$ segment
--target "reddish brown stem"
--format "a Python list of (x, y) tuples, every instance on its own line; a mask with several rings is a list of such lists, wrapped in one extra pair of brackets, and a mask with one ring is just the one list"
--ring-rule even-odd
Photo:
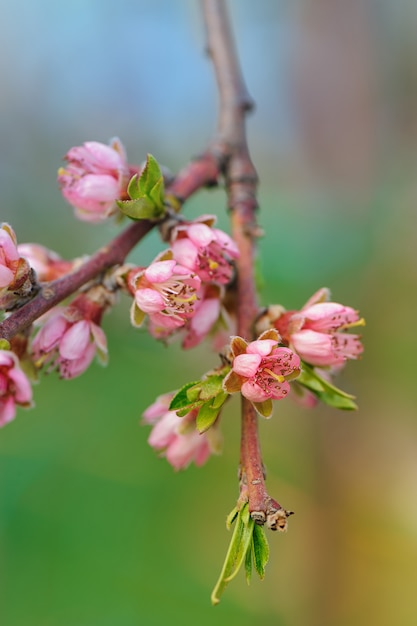
[[(254, 273), (254, 239), (258, 232), (255, 216), (257, 206), (256, 195), (257, 176), (248, 151), (245, 125), (246, 115), (253, 105), (242, 76), (224, 1), (220, 0), (203, 0), (203, 10), (207, 32), (208, 51), (213, 63), (220, 97), (220, 107), (218, 131), (213, 147), (219, 154), (227, 155), (224, 168), (229, 207), (232, 212), (231, 216), (233, 237), (240, 251), (240, 255), (237, 261), (237, 333), (248, 341), (253, 339), (253, 322), (258, 310)], [(266, 492), (262, 460), (258, 435), (258, 419), (253, 405), (242, 397), (241, 468), (242, 487), (247, 491), (250, 511), (256, 521), (264, 523), (269, 513), (271, 499)]]

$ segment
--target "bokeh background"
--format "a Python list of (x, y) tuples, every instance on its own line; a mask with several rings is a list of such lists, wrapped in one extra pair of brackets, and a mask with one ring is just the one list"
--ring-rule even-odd
[[(110, 346), (110, 364), (105, 370), (94, 364), (83, 377), (66, 383), (51, 375), (35, 388), (36, 409), (22, 412), (0, 435), (0, 624), (7, 626), (159, 626), (167, 623), (211, 625), (267, 623), (288, 626), (415, 625), (417, 618), (417, 489), (416, 360), (417, 42), (417, 4), (403, 0), (313, 0), (309, 1), (233, 0), (229, 2), (246, 81), (258, 106), (247, 127), (251, 149), (260, 177), (260, 221), (267, 234), (258, 247), (263, 276), (261, 299), (297, 309), (319, 286), (330, 286), (334, 299), (354, 306), (366, 317), (364, 360), (348, 365), (339, 384), (358, 397), (360, 410), (352, 415), (324, 407), (307, 412), (289, 401), (276, 407), (273, 419), (260, 425), (269, 490), (284, 506), (296, 511), (286, 535), (270, 535), (271, 557), (265, 581), (246, 586), (243, 575), (232, 583), (218, 608), (211, 608), (208, 597), (219, 573), (229, 539), (223, 521), (236, 500), (239, 427), (238, 404), (233, 401), (223, 418), (224, 452), (202, 468), (176, 473), (147, 446), (148, 429), (140, 425), (140, 415), (158, 394), (176, 388), (214, 364), (207, 346), (185, 354), (175, 344), (167, 349), (129, 326), (125, 299), (104, 322)], [(0, 217), (14, 226), (19, 241), (38, 241), (69, 258), (93, 251), (116, 233), (116, 226), (77, 223), (56, 186), (56, 172), (67, 149), (91, 138), (105, 142), (117, 134), (124, 142), (131, 162), (141, 162), (149, 151), (174, 172), (205, 147), (215, 128), (217, 99), (212, 69), (204, 53), (204, 33), (197, 0), (73, 0), (71, 4), (47, 0), (0, 0)], [(203, 192), (186, 206), (188, 215), (215, 211), (227, 229), (224, 194), (219, 191)], [(148, 263), (162, 247), (153, 233), (130, 257), (141, 263)]]

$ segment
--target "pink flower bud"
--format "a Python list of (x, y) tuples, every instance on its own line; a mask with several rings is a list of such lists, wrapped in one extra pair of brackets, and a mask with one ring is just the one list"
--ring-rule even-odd
[(153, 428), (149, 437), (148, 442), (155, 450), (159, 451), (176, 470), (184, 469), (192, 462), (199, 466), (205, 463), (210, 455), (214, 451), (208, 433), (199, 433), (196, 429), (195, 421), (199, 410), (194, 410), (181, 418), (177, 416), (176, 411), (169, 411), (169, 404), (175, 393), (171, 393), (160, 397), (143, 413), (145, 423), (153, 424)]
[(200, 219), (177, 226), (172, 230), (171, 245), (174, 257), (179, 263), (197, 273), (203, 282), (212, 282), (222, 285), (229, 283), (233, 276), (233, 269), (232, 260), (238, 258), (239, 254), (236, 244), (227, 234), (220, 230), (210, 227), (214, 220), (213, 216), (202, 216)]
[(0, 227), (0, 293), (14, 284), (19, 265), (20, 256), (17, 247), (16, 237), (14, 231), (7, 223), (3, 223)]
[(71, 148), (65, 157), (68, 166), (58, 171), (58, 180), (64, 197), (74, 208), (76, 216), (83, 221), (96, 222), (102, 221), (117, 211), (116, 200), (121, 199), (126, 189), (129, 177), (129, 170), (124, 149), (119, 139), (113, 139), (110, 146), (97, 142), (86, 142), (81, 146)]
[(31, 386), (26, 376), (20, 368), (18, 359), (14, 353), (8, 350), (0, 350), (0, 426), (3, 426), (14, 419), (16, 411), (16, 405), (27, 407), (31, 406), (32, 398), (32, 391)]

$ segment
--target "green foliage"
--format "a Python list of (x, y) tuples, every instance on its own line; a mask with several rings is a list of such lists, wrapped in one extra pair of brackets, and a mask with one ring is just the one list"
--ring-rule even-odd
[(158, 163), (152, 155), (148, 154), (146, 164), (139, 177), (136, 173), (130, 181), (127, 189), (130, 200), (124, 201), (118, 201), (118, 206), (123, 213), (132, 219), (137, 220), (141, 219), (158, 220), (162, 218), (166, 211), (164, 200), (164, 180)]
[(355, 410), (358, 408), (354, 400), (355, 397), (338, 388), (318, 374), (314, 368), (304, 363), (302, 365), (302, 370), (296, 381), (308, 389), (322, 401), (327, 404), (338, 409), (349, 410)]
[(230, 368), (226, 366), (208, 373), (199, 381), (186, 383), (176, 394), (172, 400), (169, 409), (177, 411), (178, 416), (182, 417), (194, 409), (199, 410), (196, 422), (197, 428), (200, 433), (207, 431), (215, 422), (223, 405), (228, 397), (228, 395), (223, 389), (223, 381)]
[(245, 563), (246, 580), (249, 584), (251, 578), (253, 563), (260, 577), (264, 577), (266, 563), (268, 562), (269, 556), (269, 548), (264, 531), (263, 527), (256, 525), (254, 521), (250, 516), (248, 503), (244, 503), (240, 509), (235, 508), (229, 515), (227, 519), (227, 526), (229, 529), (234, 520), (236, 523), (226, 557), (218, 580), (211, 595), (212, 604), (215, 605), (220, 602), (220, 598), (229, 582), (236, 576), (243, 563)]

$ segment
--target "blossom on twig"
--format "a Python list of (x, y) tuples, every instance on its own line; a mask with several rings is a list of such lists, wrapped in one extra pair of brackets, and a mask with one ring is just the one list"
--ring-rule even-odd
[(232, 260), (238, 258), (239, 252), (235, 243), (227, 234), (220, 230), (212, 227), (215, 222), (215, 217), (205, 215), (192, 222), (186, 222), (173, 228), (171, 235), (171, 246), (174, 257), (179, 263), (197, 273), (203, 282), (212, 282), (222, 285), (229, 283), (233, 276), (233, 269)]
[(169, 250), (159, 255), (147, 268), (130, 271), (127, 280), (128, 287), (134, 298), (131, 309), (131, 321), (134, 326), (140, 327), (144, 321), (145, 315), (149, 316), (151, 334), (158, 338), (165, 338), (177, 329), (182, 327), (193, 314), (199, 288), (201, 284), (200, 278), (189, 269), (177, 263), (172, 256), (172, 252)]
[(272, 324), (280, 333), (284, 343), (294, 349), (305, 362), (315, 366), (323, 367), (328, 366), (340, 366), (348, 359), (357, 359), (363, 351), (360, 335), (345, 332), (352, 328), (363, 325), (364, 321), (353, 308), (334, 302), (329, 302), (329, 291), (324, 288), (317, 291), (299, 311), (286, 311), (278, 306), (275, 315), (271, 306)]
[(74, 208), (76, 217), (83, 221), (98, 222), (105, 220), (118, 210), (116, 200), (121, 199), (126, 190), (129, 177), (129, 169), (124, 148), (119, 139), (115, 138), (111, 142), (109, 146), (95, 141), (86, 142), (81, 146), (71, 148), (64, 158), (67, 162), (67, 166), (58, 170), (58, 179), (63, 196)]
[(265, 417), (270, 417), (272, 410), (272, 400), (277, 400), (285, 398), (290, 390), (289, 380), (296, 378), (300, 371), (300, 358), (288, 348), (278, 346), (280, 338), (278, 332), (272, 329), (262, 333), (256, 341), (248, 343), (241, 337), (233, 337), (230, 346), (233, 359), (231, 370), (224, 380), (223, 385), (226, 392), (233, 393), (240, 391), (246, 398), (252, 402), (258, 412)]
[(63, 378), (70, 379), (78, 376), (84, 372), (90, 364), (96, 354), (102, 363), (107, 363), (107, 343), (105, 335), (99, 324), (104, 310), (110, 302), (106, 301), (107, 293), (103, 287), (96, 287), (85, 294), (81, 294), (68, 307), (57, 307), (50, 312), (41, 328), (32, 342), (32, 350), (33, 358), (37, 367), (41, 367), (47, 364), (52, 368), (56, 367)]
[(219, 434), (217, 428), (213, 427), (207, 432), (199, 433), (196, 427), (196, 418), (198, 414), (198, 409), (194, 409), (180, 419), (175, 411), (169, 410), (170, 403), (175, 394), (169, 393), (158, 397), (155, 402), (143, 413), (144, 422), (154, 426), (147, 441), (155, 450), (159, 451), (176, 470), (185, 469), (192, 461), (198, 466), (204, 465), (211, 453), (218, 451), (219, 443)]
[(29, 380), (20, 367), (17, 356), (11, 351), (2, 349), (0, 352), (0, 426), (3, 426), (14, 419), (16, 411), (16, 405), (27, 407), (31, 406), (32, 398), (32, 389)]

